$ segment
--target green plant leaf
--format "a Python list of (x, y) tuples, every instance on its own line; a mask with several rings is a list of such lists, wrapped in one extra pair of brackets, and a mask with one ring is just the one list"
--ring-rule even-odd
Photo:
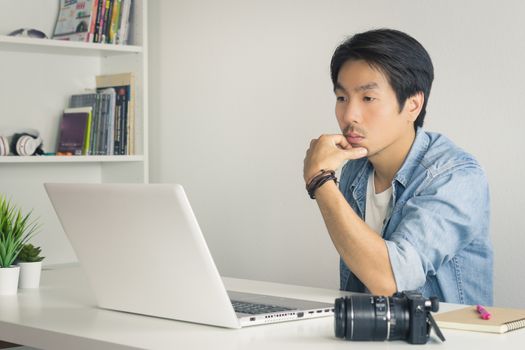
[[(0, 267), (8, 267), (12, 265), (19, 255), (25, 245), (39, 230), (40, 226), (36, 221), (31, 219), (32, 211), (23, 216), (21, 209), (16, 207), (4, 196), (0, 194)], [(37, 255), (36, 259), (43, 259)]]

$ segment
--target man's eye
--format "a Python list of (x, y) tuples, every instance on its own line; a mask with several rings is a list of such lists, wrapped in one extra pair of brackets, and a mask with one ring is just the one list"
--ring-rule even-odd
[(375, 98), (367, 96), (366, 95), (363, 99), (363, 101), (367, 102), (371, 102), (375, 100)]
[(336, 98), (338, 102), (344, 102), (346, 101), (346, 97), (344, 96), (337, 96), (337, 98)]

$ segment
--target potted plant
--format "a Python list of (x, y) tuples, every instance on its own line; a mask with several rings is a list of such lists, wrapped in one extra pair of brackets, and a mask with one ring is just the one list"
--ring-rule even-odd
[(42, 266), (42, 260), (45, 258), (40, 256), (41, 249), (40, 247), (36, 247), (31, 244), (24, 244), (16, 260), (18, 264), (16, 265), (20, 267), (20, 271), (18, 287), (21, 288), (38, 288), (40, 283), (41, 270)]
[(11, 295), (17, 293), (18, 285), (19, 271), (20, 267), (12, 265), (23, 247), (23, 246), (32, 236), (37, 231), (38, 226), (34, 221), (30, 221), (31, 213), (23, 215), (20, 209), (15, 207), (2, 195), (0, 195), (0, 295)]

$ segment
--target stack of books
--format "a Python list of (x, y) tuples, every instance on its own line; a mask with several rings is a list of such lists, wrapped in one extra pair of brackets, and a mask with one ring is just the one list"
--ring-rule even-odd
[(57, 149), (57, 155), (130, 155), (135, 154), (134, 145), (135, 124), (134, 111), (134, 77), (132, 73), (124, 73), (111, 75), (96, 76), (96, 90), (91, 92), (72, 95), (69, 104), (69, 108), (64, 110), (60, 124), (59, 139)]
[(131, 10), (132, 0), (61, 0), (59, 12), (53, 35), (53, 39), (88, 42), (118, 44), (123, 45), (127, 44), (129, 33), (129, 22)]

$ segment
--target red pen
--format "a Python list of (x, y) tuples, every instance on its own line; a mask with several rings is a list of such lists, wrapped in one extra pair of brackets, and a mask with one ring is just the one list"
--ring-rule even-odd
[(480, 315), (481, 318), (485, 320), (489, 320), (491, 318), (491, 314), (481, 305), (478, 305), (477, 304), (476, 309)]

